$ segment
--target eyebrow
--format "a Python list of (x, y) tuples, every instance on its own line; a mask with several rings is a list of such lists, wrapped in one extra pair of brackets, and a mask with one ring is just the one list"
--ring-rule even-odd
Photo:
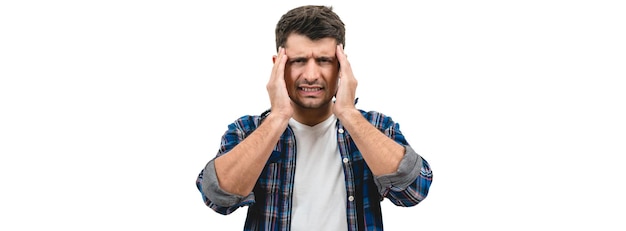
[(321, 56), (314, 58), (317, 60), (323, 59), (321, 60), (328, 60), (332, 61), (336, 59), (336, 56)]
[[(329, 60), (331, 61), (336, 59), (336, 56), (318, 56), (313, 58), (316, 60)], [(294, 57), (289, 57), (290, 60), (299, 60), (308, 59), (308, 57), (304, 56), (292, 56)]]

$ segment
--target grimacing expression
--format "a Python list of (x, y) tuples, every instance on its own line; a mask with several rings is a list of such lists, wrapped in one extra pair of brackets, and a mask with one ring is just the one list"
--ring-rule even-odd
[(336, 57), (336, 47), (337, 43), (334, 38), (324, 38), (316, 40), (312, 40), (303, 35), (292, 33), (288, 37), (284, 47), (288, 59), (285, 68), (285, 82), (290, 97), (297, 106), (306, 109), (318, 109), (329, 105), (337, 91), (339, 69), (339, 63)]

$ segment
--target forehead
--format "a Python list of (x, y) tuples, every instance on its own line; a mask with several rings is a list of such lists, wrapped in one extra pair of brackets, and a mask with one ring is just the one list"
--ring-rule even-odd
[(309, 39), (309, 38), (303, 35), (292, 33), (287, 39), (285, 45), (285, 50), (288, 56), (306, 56), (310, 55), (315, 56), (335, 56), (335, 52), (337, 43), (334, 38), (325, 38), (314, 40)]

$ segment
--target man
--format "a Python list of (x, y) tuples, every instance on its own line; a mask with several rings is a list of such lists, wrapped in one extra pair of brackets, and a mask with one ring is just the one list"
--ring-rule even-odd
[(330, 7), (320, 6), (302, 6), (291, 10), (281, 17), (276, 27), (276, 44), (278, 52), (273, 58), (274, 65), (266, 87), (271, 101), (271, 109), (259, 115), (241, 117), (229, 126), (221, 141), (221, 147), (216, 157), (210, 161), (198, 176), (196, 184), (206, 205), (222, 214), (229, 214), (240, 207), (249, 206), (244, 230), (382, 230), (381, 202), (385, 197), (397, 206), (413, 206), (422, 201), (427, 195), (432, 179), (432, 173), (429, 164), (411, 148), (399, 129), (399, 125), (383, 114), (373, 111), (368, 112), (357, 109), (355, 95), (357, 83), (343, 49), (345, 42), (345, 29), (343, 23)]

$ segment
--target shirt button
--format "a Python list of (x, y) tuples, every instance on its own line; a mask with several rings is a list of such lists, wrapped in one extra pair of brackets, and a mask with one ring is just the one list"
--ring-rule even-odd
[(346, 164), (350, 161), (349, 160), (348, 158), (344, 158), (342, 159), (343, 163), (347, 163)]
[(348, 201), (352, 202), (353, 200), (354, 202), (354, 197), (353, 196), (349, 196), (348, 199)]
[(339, 133), (344, 133), (344, 129), (340, 128), (338, 130)]

